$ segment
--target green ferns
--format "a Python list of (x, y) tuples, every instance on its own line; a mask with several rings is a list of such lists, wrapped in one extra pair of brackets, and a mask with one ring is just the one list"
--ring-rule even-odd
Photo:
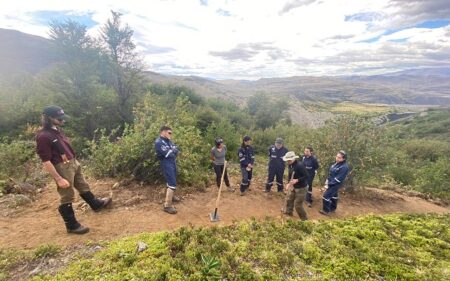
[[(445, 280), (450, 275), (450, 215), (398, 215), (360, 217), (344, 220), (305, 222), (290, 220), (282, 224), (270, 219), (260, 222), (253, 220), (225, 227), (199, 228), (182, 228), (171, 233), (164, 232), (152, 234), (144, 234), (112, 242), (107, 249), (97, 254), (91, 259), (81, 260), (70, 265), (66, 270), (55, 276), (39, 276), (31, 279), (35, 281), (42, 280)], [(140, 253), (135, 252), (137, 241), (143, 241), (149, 245), (148, 249)]]

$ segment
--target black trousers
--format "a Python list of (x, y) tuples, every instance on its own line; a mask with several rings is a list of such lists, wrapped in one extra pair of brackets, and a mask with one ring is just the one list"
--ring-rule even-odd
[(283, 177), (285, 168), (284, 166), (282, 167), (269, 167), (268, 172), (268, 179), (266, 185), (266, 191), (270, 191), (271, 188), (274, 182), (275, 177), (276, 178), (277, 190), (278, 192), (282, 192), (283, 190)]
[[(222, 174), (224, 169), (224, 165), (218, 165), (214, 164), (214, 169), (216, 176), (216, 182), (218, 188), (220, 185)], [(228, 188), (230, 185), (226, 169), (225, 170), (224, 178), (225, 184)]]

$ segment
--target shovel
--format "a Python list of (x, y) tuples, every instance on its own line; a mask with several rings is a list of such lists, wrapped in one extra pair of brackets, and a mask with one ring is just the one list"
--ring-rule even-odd
[(213, 222), (218, 222), (219, 220), (218, 209), (220, 198), (223, 182), (226, 169), (227, 161), (225, 161), (220, 183), (218, 194), (215, 205), (215, 209), (214, 212), (210, 213), (210, 221)]

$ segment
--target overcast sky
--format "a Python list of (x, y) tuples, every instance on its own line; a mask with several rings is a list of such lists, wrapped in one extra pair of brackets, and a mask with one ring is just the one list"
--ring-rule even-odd
[(87, 26), (91, 35), (98, 36), (99, 27), (111, 16), (110, 9), (123, 13), (122, 20), (134, 30), (134, 40), (143, 56), (149, 70), (166, 74), (193, 75), (218, 79), (256, 79), (264, 77), (279, 77), (309, 75), (377, 74), (410, 68), (450, 66), (450, 0), (218, 0), (185, 0), (111, 1), (79, 0), (51, 1), (47, 0), (31, 1), (3, 1), (0, 11), (0, 28), (14, 29), (27, 33), (48, 37), (48, 23), (53, 20), (61, 21), (70, 18)]

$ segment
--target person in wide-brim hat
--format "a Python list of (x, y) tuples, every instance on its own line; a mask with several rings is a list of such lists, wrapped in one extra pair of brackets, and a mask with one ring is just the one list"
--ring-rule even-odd
[(290, 151), (288, 152), (282, 157), (283, 159), (283, 161), (292, 161), (299, 158), (300, 157), (296, 155), (294, 151)]
[(289, 151), (283, 156), (283, 160), (289, 164), (288, 168), (289, 168), (288, 178), (289, 182), (286, 196), (285, 205), (281, 212), (287, 215), (292, 216), (294, 207), (299, 216), (301, 220), (307, 220), (307, 216), (306, 212), (303, 207), (303, 202), (305, 198), (307, 187), (307, 172), (305, 167), (302, 162), (297, 160), (300, 157), (296, 155), (294, 151)]

